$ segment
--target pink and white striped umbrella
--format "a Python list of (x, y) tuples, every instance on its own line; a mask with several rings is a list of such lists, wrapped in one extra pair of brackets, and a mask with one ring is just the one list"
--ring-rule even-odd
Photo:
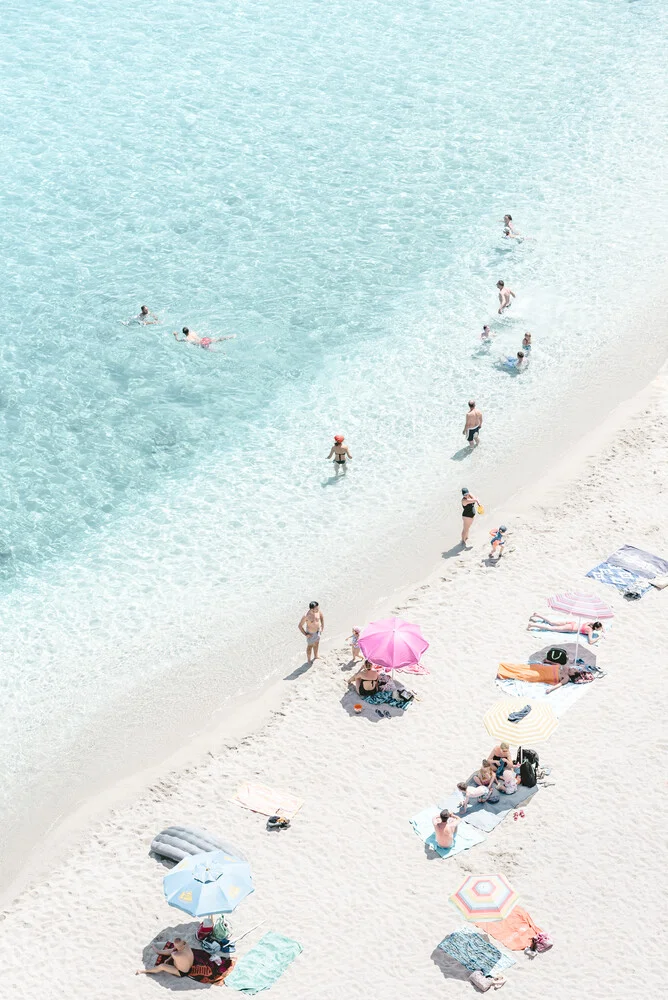
[(609, 619), (614, 617), (614, 613), (610, 606), (596, 596), (580, 592), (565, 592), (548, 598), (547, 603), (553, 609), (574, 615), (578, 618), (592, 621)]
[(359, 637), (359, 646), (364, 656), (373, 664), (389, 670), (405, 670), (415, 673), (427, 673), (427, 669), (419, 665), (420, 658), (429, 645), (422, 635), (419, 626), (397, 617), (371, 623), (362, 630)]

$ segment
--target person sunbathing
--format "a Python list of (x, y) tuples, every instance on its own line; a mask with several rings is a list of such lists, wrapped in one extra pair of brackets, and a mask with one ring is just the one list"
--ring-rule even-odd
[(596, 621), (585, 623), (578, 623), (574, 621), (555, 621), (533, 612), (527, 626), (527, 631), (554, 631), (566, 633), (579, 633), (586, 637), (590, 645), (598, 642), (602, 634), (603, 626), (601, 621)]
[(594, 680), (595, 675), (591, 672), (566, 665), (562, 666), (560, 665), (558, 671), (559, 679), (546, 694), (550, 694), (554, 691), (570, 682), (577, 684), (587, 683)]
[(459, 789), (464, 791), (464, 801), (460, 807), (460, 811), (466, 812), (471, 798), (475, 798), (480, 802), (486, 801), (492, 792), (496, 784), (496, 777), (495, 770), (488, 760), (486, 759), (482, 761), (481, 766), (463, 790), (460, 784)]
[(348, 683), (354, 685), (360, 697), (369, 697), (378, 692), (379, 688), (379, 682), (380, 672), (366, 659), (363, 665), (358, 672), (349, 679)]
[(150, 968), (137, 969), (136, 974), (159, 974), (163, 973), (180, 977), (187, 976), (193, 966), (195, 959), (192, 949), (184, 939), (175, 936), (173, 946), (167, 946), (162, 950), (152, 947), (156, 954), (164, 957), (165, 961)]
[(452, 847), (454, 840), (457, 826), (461, 820), (445, 809), (440, 812), (439, 816), (434, 817), (432, 821), (435, 833), (435, 839), (438, 846), (446, 849)]

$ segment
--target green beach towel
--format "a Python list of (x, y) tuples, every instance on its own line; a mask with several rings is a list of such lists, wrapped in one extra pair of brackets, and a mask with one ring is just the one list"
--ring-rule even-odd
[(267, 932), (254, 948), (238, 961), (235, 967), (225, 980), (226, 986), (246, 994), (254, 994), (270, 988), (280, 977), (287, 968), (302, 951), (301, 944), (285, 936), (272, 932)]

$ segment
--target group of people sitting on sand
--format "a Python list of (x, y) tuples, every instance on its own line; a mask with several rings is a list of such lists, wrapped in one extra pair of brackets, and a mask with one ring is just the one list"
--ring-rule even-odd
[(481, 803), (490, 800), (494, 801), (498, 798), (497, 793), (511, 795), (515, 793), (520, 783), (519, 768), (514, 764), (508, 743), (502, 742), (495, 746), (487, 758), (483, 759), (480, 767), (468, 781), (458, 783), (457, 788), (464, 793), (464, 800), (459, 810), (465, 812), (468, 808), (470, 800), (474, 799)]
[[(469, 806), (470, 800), (474, 798), (477, 802), (498, 801), (498, 793), (510, 795), (516, 792), (520, 784), (519, 768), (514, 764), (508, 743), (503, 742), (493, 748), (488, 758), (483, 759), (480, 768), (465, 782), (458, 783), (457, 787), (464, 795), (464, 799), (457, 812), (465, 813)], [(462, 817), (444, 808), (433, 820), (436, 844), (440, 847), (447, 849), (453, 845), (457, 827)]]

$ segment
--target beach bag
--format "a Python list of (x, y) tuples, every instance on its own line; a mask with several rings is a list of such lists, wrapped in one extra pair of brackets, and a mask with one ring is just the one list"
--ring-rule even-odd
[(539, 953), (544, 952), (552, 948), (554, 943), (549, 934), (541, 931), (532, 941), (532, 948)]
[(476, 506), (477, 514), (482, 515), (486, 512), (485, 511), (484, 505), (479, 502), (478, 502)]
[(520, 779), (522, 785), (528, 788), (532, 788), (536, 786), (537, 782), (536, 765), (528, 760), (526, 758), (520, 766)]
[(223, 915), (219, 915), (214, 925), (212, 935), (214, 939), (220, 943), (229, 941), (231, 934), (231, 929)]
[(493, 986), (494, 982), (493, 977), (486, 976), (481, 970), (477, 970), (469, 975), (470, 982), (481, 992), (486, 992)]
[(520, 746), (518, 748), (517, 756), (514, 763), (517, 765), (522, 761), (528, 761), (538, 767), (539, 763), (539, 756), (536, 751), (528, 748), (524, 749)]
[(469, 980), (474, 987), (480, 992), (486, 992), (493, 986), (498, 989), (505, 982), (504, 977), (500, 975), (492, 976), (487, 976), (480, 969), (470, 973)]
[(551, 647), (548, 651), (544, 659), (544, 662), (553, 664), (566, 665), (568, 661), (568, 655), (565, 649), (558, 647)]
[(212, 934), (214, 925), (212, 917), (208, 917), (200, 923), (197, 932), (197, 939), (202, 942)]

